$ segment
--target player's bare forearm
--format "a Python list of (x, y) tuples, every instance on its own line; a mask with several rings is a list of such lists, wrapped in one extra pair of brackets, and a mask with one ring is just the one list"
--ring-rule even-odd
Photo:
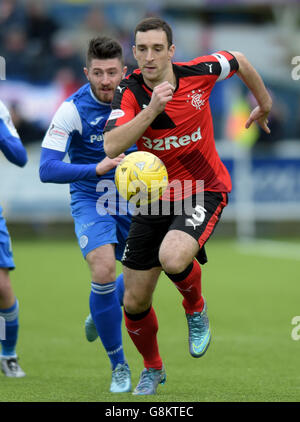
[(96, 169), (96, 174), (99, 176), (103, 175), (110, 171), (112, 169), (116, 167), (122, 160), (125, 156), (125, 154), (120, 154), (115, 158), (111, 159), (107, 157), (105, 157), (102, 161), (97, 164)]
[(137, 115), (132, 120), (121, 126), (113, 129), (109, 132), (105, 133), (104, 138), (104, 150), (108, 157), (113, 158), (125, 151), (135, 143), (139, 139), (154, 120), (165, 108), (167, 102), (171, 100), (173, 96), (174, 88), (168, 81), (165, 81), (154, 88), (149, 105)]
[(239, 64), (239, 69), (236, 73), (251, 91), (255, 97), (257, 101), (259, 106), (265, 111), (270, 111), (272, 104), (272, 100), (264, 84), (262, 79), (255, 69), (243, 54), (239, 52), (231, 52), (236, 58)]
[(239, 52), (231, 52), (236, 58), (239, 64), (239, 69), (237, 74), (253, 94), (257, 101), (258, 105), (252, 112), (246, 124), (247, 129), (255, 120), (267, 133), (270, 133), (270, 130), (267, 125), (268, 121), (267, 118), (272, 106), (272, 100), (266, 88), (262, 79), (258, 73), (255, 69), (243, 54)]
[(108, 132), (104, 133), (104, 149), (107, 156), (111, 158), (114, 158), (128, 149), (140, 138), (153, 121), (157, 115), (148, 107), (142, 111), (130, 121), (121, 126), (115, 128)]

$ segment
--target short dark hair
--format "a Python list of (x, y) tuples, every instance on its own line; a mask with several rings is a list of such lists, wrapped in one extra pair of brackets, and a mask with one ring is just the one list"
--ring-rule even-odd
[(123, 66), (124, 63), (122, 47), (119, 42), (111, 38), (103, 36), (104, 37), (97, 37), (90, 40), (88, 49), (87, 53), (86, 62), (87, 67), (89, 67), (93, 59), (109, 59), (118, 58), (121, 62)]
[(160, 29), (164, 31), (166, 34), (167, 39), (168, 43), (168, 49), (173, 43), (173, 37), (172, 30), (169, 24), (160, 18), (156, 17), (151, 17), (143, 19), (136, 27), (135, 30), (135, 39), (136, 37), (137, 32), (146, 32), (150, 30)]

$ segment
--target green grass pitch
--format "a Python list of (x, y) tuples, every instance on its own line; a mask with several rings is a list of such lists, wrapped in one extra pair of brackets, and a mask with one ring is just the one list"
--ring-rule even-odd
[[(18, 350), (21, 365), (28, 375), (22, 379), (9, 379), (0, 374), (0, 401), (5, 402), (239, 402), (263, 402), (300, 401), (300, 375), (299, 368), (300, 342), (292, 339), (292, 318), (300, 314), (300, 260), (295, 258), (262, 255), (254, 250), (251, 254), (243, 253), (233, 241), (219, 240), (215, 237), (208, 242), (207, 249), (209, 261), (203, 268), (203, 291), (208, 303), (208, 310), (212, 331), (212, 341), (206, 355), (199, 359), (192, 358), (188, 352), (186, 322), (179, 293), (165, 276), (161, 275), (154, 299), (154, 304), (159, 322), (159, 343), (167, 374), (167, 383), (163, 386), (159, 386), (157, 396), (137, 397), (130, 393), (113, 395), (108, 392), (111, 378), (109, 362), (99, 341), (88, 343), (84, 336), (84, 320), (88, 313), (88, 304), (90, 288), (90, 274), (75, 241), (13, 241), (16, 269), (11, 275), (15, 291), (20, 303), (20, 328)], [(142, 366), (142, 361), (124, 328), (124, 347), (132, 373), (133, 388), (137, 383)]]

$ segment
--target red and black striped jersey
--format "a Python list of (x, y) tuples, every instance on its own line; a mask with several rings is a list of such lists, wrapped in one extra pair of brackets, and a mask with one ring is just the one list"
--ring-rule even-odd
[[(167, 167), (170, 183), (177, 181), (181, 182), (191, 180), (192, 191), (185, 189), (184, 196), (199, 192), (199, 184), (196, 180), (203, 180), (202, 190), (221, 192), (231, 192), (231, 181), (229, 173), (219, 157), (215, 144), (213, 130), (213, 125), (209, 101), (209, 96), (216, 81), (230, 78), (238, 69), (238, 63), (234, 56), (225, 51), (220, 51), (215, 54), (199, 57), (191, 61), (182, 63), (173, 63), (173, 68), (177, 83), (172, 100), (167, 103), (165, 109), (152, 123), (137, 142), (138, 149), (151, 152), (159, 157)], [(137, 70), (123, 80), (117, 88), (112, 105), (112, 110), (104, 131), (108, 131), (124, 124), (131, 120), (148, 105), (151, 99), (152, 91), (145, 83), (141, 73)], [(182, 192), (180, 198), (176, 192), (171, 199), (182, 199)]]

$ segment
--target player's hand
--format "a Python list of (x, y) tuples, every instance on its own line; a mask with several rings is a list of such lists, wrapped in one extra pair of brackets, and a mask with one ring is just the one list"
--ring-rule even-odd
[(166, 105), (168, 101), (172, 100), (175, 87), (169, 83), (170, 82), (165, 81), (154, 88), (150, 103), (148, 107), (150, 107), (157, 115), (164, 111)]
[(122, 160), (125, 156), (125, 154), (123, 153), (118, 156), (112, 159), (108, 158), (110, 157), (105, 157), (102, 161), (97, 164), (96, 169), (96, 173), (99, 177), (100, 176), (107, 173), (109, 171), (117, 166)]
[(257, 106), (257, 107), (253, 109), (248, 120), (247, 121), (245, 127), (248, 129), (255, 120), (261, 128), (267, 133), (270, 134), (270, 130), (268, 126), (268, 119), (269, 111), (263, 111), (260, 106)]

